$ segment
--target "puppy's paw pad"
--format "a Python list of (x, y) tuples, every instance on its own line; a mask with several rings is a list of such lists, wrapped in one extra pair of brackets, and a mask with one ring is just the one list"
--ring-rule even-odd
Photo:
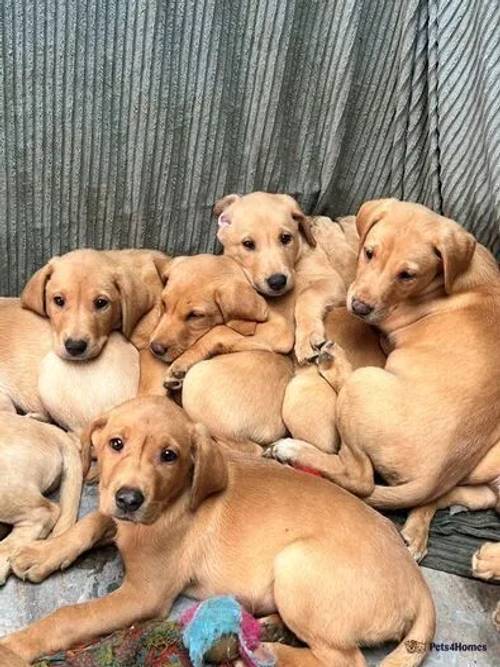
[(183, 384), (183, 380), (178, 378), (173, 377), (169, 377), (164, 381), (163, 385), (167, 392), (173, 392), (178, 391), (182, 388)]

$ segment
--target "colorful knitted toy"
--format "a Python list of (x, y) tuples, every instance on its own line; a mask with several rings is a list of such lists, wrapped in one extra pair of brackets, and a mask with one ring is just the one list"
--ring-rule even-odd
[[(239, 655), (247, 667), (273, 667), (277, 664), (276, 659), (272, 656), (260, 645), (261, 627), (257, 620), (245, 610), (241, 606), (233, 597), (220, 596), (195, 604), (182, 615), (180, 621), (184, 627), (183, 636), (183, 642), (188, 651), (194, 667), (202, 667), (206, 664), (205, 660), (214, 660), (210, 652), (214, 645), (221, 645), (220, 640), (226, 637), (237, 637), (238, 647), (232, 642), (227, 643), (225, 659), (230, 660), (235, 659), (234, 649), (238, 648)], [(220, 663), (222, 655), (215, 658)]]

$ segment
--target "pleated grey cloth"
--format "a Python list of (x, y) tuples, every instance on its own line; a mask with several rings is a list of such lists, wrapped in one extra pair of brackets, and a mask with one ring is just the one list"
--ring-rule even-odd
[(213, 250), (215, 231), (209, 215), (212, 203), (221, 194), (264, 189), (294, 193), (307, 211), (335, 215), (355, 212), (362, 200), (389, 195), (420, 201), (460, 221), (498, 255), (500, 251), (500, 3), (493, 0), (0, 0), (0, 294), (16, 294), (32, 271), (52, 255), (80, 246), (105, 247), (148, 246), (180, 253)]

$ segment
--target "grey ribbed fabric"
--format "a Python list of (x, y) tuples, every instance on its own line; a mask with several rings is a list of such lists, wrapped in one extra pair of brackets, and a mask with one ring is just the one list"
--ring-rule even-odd
[(210, 210), (215, 198), (230, 191), (277, 190), (296, 194), (307, 211), (335, 215), (354, 212), (364, 199), (389, 195), (420, 201), (460, 221), (498, 255), (500, 251), (500, 4), (494, 0), (116, 0), (0, 0), (0, 294), (16, 294), (32, 271), (52, 255), (79, 246), (107, 247), (150, 246), (177, 253), (212, 250), (215, 246)]

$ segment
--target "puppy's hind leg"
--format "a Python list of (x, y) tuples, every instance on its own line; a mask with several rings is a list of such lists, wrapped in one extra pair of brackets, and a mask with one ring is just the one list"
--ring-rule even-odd
[(411, 510), (401, 531), (401, 535), (407, 544), (410, 552), (414, 558), (418, 562), (424, 558), (427, 552), (427, 545), (430, 527), (433, 518), (437, 510), (446, 508), (452, 505), (462, 505), (473, 511), (495, 507), (496, 497), (495, 491), (487, 485), (479, 485), (477, 486), (462, 486), (456, 487), (436, 501)]
[(319, 449), (328, 453), (337, 452), (340, 442), (335, 425), (335, 414), (337, 395), (331, 387), (319, 374), (315, 365), (298, 368), (294, 376), (287, 385), (283, 402), (282, 413), (283, 420), (292, 437), (312, 444)]
[(13, 488), (11, 492), (13, 498), (22, 498), (22, 506), (9, 508), (9, 512), (2, 513), (2, 520), (13, 525), (12, 531), (5, 539), (0, 542), (0, 585), (3, 585), (11, 569), (10, 558), (18, 548), (36, 540), (45, 538), (51, 531), (57, 520), (60, 512), (58, 506), (34, 491)]
[(277, 610), (284, 623), (296, 636), (309, 647), (305, 649), (294, 648), (275, 643), (265, 646), (278, 657), (278, 664), (288, 667), (366, 667), (367, 663), (357, 645), (356, 617), (351, 623), (350, 618), (357, 613), (351, 609), (352, 601), (346, 595), (346, 584), (340, 575), (338, 580), (332, 577), (325, 579), (325, 574), (332, 566), (330, 556), (316, 540), (304, 540), (288, 545), (278, 554), (274, 562), (274, 598)]

